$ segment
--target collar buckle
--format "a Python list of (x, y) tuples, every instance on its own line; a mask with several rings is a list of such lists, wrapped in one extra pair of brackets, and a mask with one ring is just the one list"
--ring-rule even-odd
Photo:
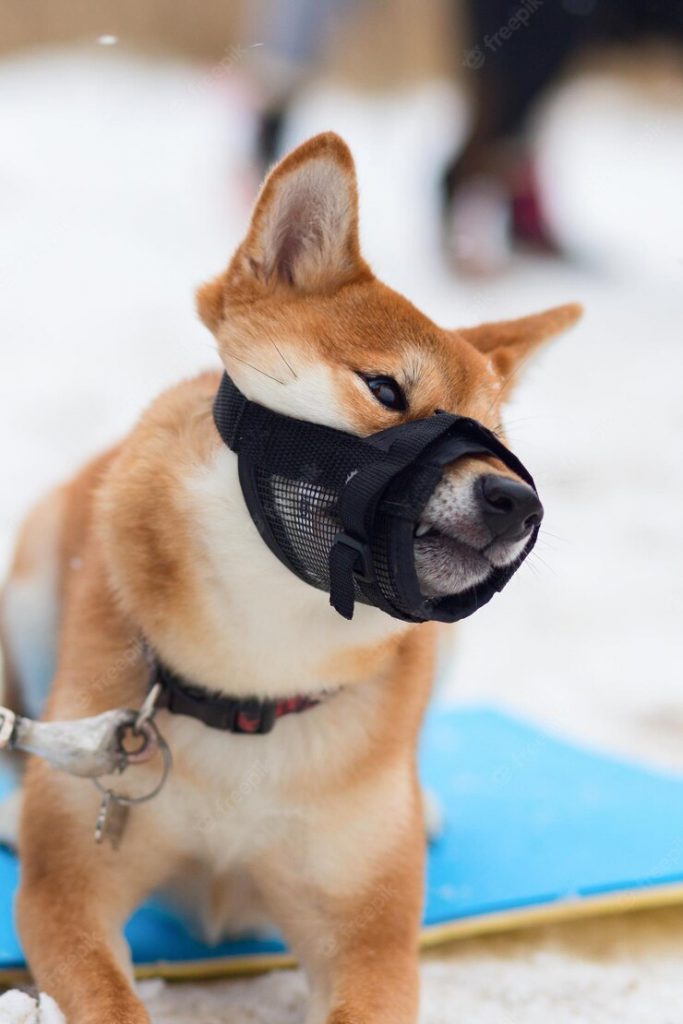
[(261, 735), (269, 733), (274, 727), (277, 716), (277, 705), (275, 701), (262, 701), (256, 698), (251, 698), (241, 701), (236, 701), (231, 717), (230, 730), (238, 734), (256, 734)]

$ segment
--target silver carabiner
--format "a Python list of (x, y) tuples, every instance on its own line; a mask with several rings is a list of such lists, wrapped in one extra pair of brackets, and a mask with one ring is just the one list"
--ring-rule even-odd
[[(149, 801), (159, 793), (165, 783), (172, 766), (172, 757), (170, 748), (161, 734), (155, 722), (152, 718), (145, 722), (140, 730), (134, 725), (130, 728), (133, 733), (140, 732), (145, 734), (145, 742), (142, 748), (131, 755), (127, 754), (124, 749), (123, 755), (126, 759), (126, 764), (135, 764), (148, 759), (158, 749), (162, 756), (162, 768), (160, 777), (157, 783), (147, 792), (137, 796), (127, 796), (117, 793), (102, 783), (97, 776), (92, 779), (96, 787), (103, 795), (107, 794), (119, 804), (126, 806), (131, 806)], [(142, 753), (146, 755), (143, 759)]]
[[(102, 796), (95, 828), (95, 841), (100, 844), (106, 837), (116, 849), (123, 835), (130, 807), (153, 799), (165, 784), (172, 766), (171, 752), (154, 719), (160, 688), (158, 684), (150, 690), (140, 710), (114, 709), (98, 715), (75, 720), (42, 722), (19, 716), (10, 709), (0, 706), (0, 749), (16, 749), (44, 758), (54, 767), (79, 777), (90, 778)], [(149, 760), (158, 751), (162, 754), (161, 775), (151, 788), (136, 797), (117, 792), (102, 782), (100, 777), (123, 772), (129, 766)]]

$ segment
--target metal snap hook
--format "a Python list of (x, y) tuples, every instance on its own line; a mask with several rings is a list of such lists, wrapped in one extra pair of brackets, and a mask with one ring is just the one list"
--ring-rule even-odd
[[(152, 718), (142, 726), (146, 736), (145, 743), (141, 751), (151, 751), (141, 759), (146, 760), (158, 749), (162, 756), (162, 769), (160, 778), (153, 788), (139, 796), (130, 797), (119, 794), (102, 784), (99, 778), (93, 778), (92, 780), (97, 789), (105, 796), (123, 806), (131, 806), (149, 801), (160, 792), (168, 777), (172, 766), (172, 757), (170, 749)], [(122, 770), (130, 763), (140, 763), (140, 761), (130, 760), (128, 754), (124, 751), (121, 758), (125, 760)], [(140, 752), (135, 756), (140, 757)], [(151, 735), (151, 739), (146, 738)]]
[(137, 721), (126, 723), (120, 727), (117, 736), (117, 746), (122, 765), (122, 770), (129, 765), (144, 763), (152, 757), (158, 748), (158, 728), (153, 727), (152, 720), (147, 719), (138, 725)]

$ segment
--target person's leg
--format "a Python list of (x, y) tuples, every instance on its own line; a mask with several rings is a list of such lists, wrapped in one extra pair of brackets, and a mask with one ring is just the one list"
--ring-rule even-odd
[(260, 173), (265, 173), (282, 154), (282, 141), (290, 103), (311, 70), (317, 69), (321, 63), (335, 27), (357, 4), (359, 0), (288, 0), (287, 4), (274, 0), (256, 6), (249, 28), (250, 34), (260, 45), (252, 51), (252, 68), (263, 97), (263, 105), (257, 121), (255, 154)]
[(464, 62), (472, 109), (471, 131), (464, 147), (449, 163), (443, 177), (443, 202), (448, 245), (456, 261), (475, 270), (495, 269), (506, 257), (515, 217), (519, 230), (531, 240), (547, 245), (548, 239), (542, 225), (534, 179), (525, 151), (525, 133), (530, 112), (540, 94), (565, 66), (569, 57), (597, 28), (597, 14), (582, 18), (563, 5), (510, 2), (506, 0), (492, 0), (484, 4), (470, 2), (470, 47), (466, 50)]

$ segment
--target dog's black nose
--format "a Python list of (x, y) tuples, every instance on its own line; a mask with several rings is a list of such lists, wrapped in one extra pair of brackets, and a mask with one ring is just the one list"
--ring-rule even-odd
[(501, 475), (485, 475), (479, 479), (479, 498), (482, 516), (494, 539), (517, 540), (524, 538), (536, 526), (541, 522), (543, 515), (543, 507), (534, 490), (525, 483)]

